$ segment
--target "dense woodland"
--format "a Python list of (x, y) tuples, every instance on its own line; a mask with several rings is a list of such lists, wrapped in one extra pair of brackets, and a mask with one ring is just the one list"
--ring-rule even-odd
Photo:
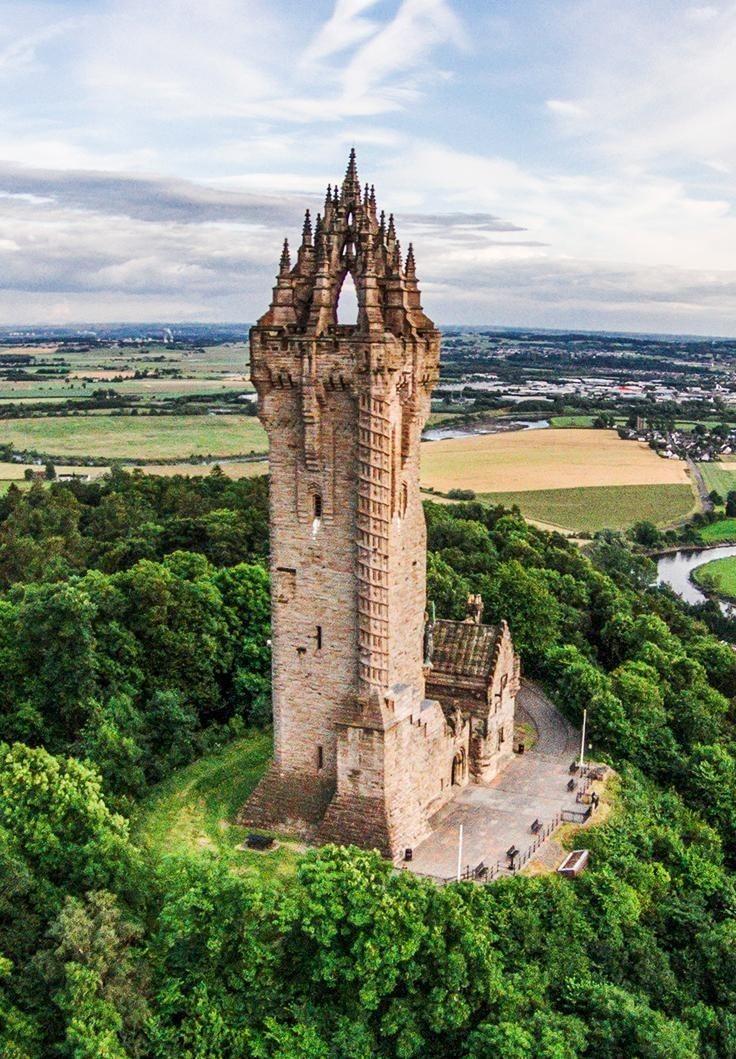
[(577, 837), (591, 849), (591, 869), (573, 883), (550, 876), (439, 888), (392, 868), (371, 853), (329, 847), (305, 855), (295, 881), (256, 884), (207, 854), (156, 860), (134, 845), (128, 821), (142, 795), (171, 771), (269, 716), (266, 480), (154, 478), (117, 472), (102, 483), (11, 489), (0, 502), (0, 1054), (15, 1059), (52, 1056), (325, 1059), (385, 1057), (724, 1057), (736, 1055), (736, 749), (734, 738), (736, 655), (687, 606), (653, 585), (653, 565), (611, 533), (593, 541), (587, 557), (565, 539), (530, 528), (517, 514), (475, 505), (427, 506), (430, 593), (441, 616), (461, 616), (468, 590), (483, 593), (486, 620), (508, 619), (528, 673), (540, 681), (575, 721), (587, 705), (596, 754), (611, 761), (621, 775), (616, 807), (607, 821)]

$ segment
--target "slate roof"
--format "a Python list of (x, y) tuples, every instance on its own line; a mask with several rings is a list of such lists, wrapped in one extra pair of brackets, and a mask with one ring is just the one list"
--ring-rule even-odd
[(473, 622), (463, 622), (440, 619), (434, 622), (433, 637), (432, 672), (456, 676), (483, 678), (488, 678), (493, 671), (496, 644), (501, 631), (500, 626), (480, 625)]

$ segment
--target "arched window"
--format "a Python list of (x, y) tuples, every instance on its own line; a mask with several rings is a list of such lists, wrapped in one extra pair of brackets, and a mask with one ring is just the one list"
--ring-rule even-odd
[(348, 271), (345, 275), (341, 288), (338, 293), (335, 309), (336, 321), (339, 325), (349, 325), (353, 326), (357, 324), (359, 311), (357, 292), (352, 274)]

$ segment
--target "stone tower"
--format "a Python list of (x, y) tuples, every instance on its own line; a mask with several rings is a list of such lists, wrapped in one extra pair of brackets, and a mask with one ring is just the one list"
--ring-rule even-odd
[[(250, 332), (251, 364), (260, 417), (269, 436), (275, 754), (273, 764), (242, 812), (244, 822), (298, 829), (321, 841), (355, 842), (396, 858), (428, 832), (427, 809), (445, 789), (432, 762), (440, 753), (451, 761), (454, 738), (438, 703), (426, 701), (423, 649), (426, 537), (419, 491), (419, 443), (438, 373), (440, 334), (422, 310), (412, 248), (402, 257), (393, 218), (378, 217), (373, 187), (361, 189), (353, 150), (341, 187), (328, 187), (323, 212), (312, 226), (308, 210), (294, 265), (285, 241), (271, 306)], [(357, 321), (348, 325), (337, 322), (338, 299), (347, 275), (354, 281), (358, 305)]]

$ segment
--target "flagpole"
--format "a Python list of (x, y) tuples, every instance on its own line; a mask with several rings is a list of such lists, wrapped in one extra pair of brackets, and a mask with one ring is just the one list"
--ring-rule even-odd
[(583, 720), (581, 736), (581, 741), (579, 763), (580, 768), (582, 768), (584, 764), (586, 731), (587, 713), (587, 709), (584, 709), (583, 714)]

